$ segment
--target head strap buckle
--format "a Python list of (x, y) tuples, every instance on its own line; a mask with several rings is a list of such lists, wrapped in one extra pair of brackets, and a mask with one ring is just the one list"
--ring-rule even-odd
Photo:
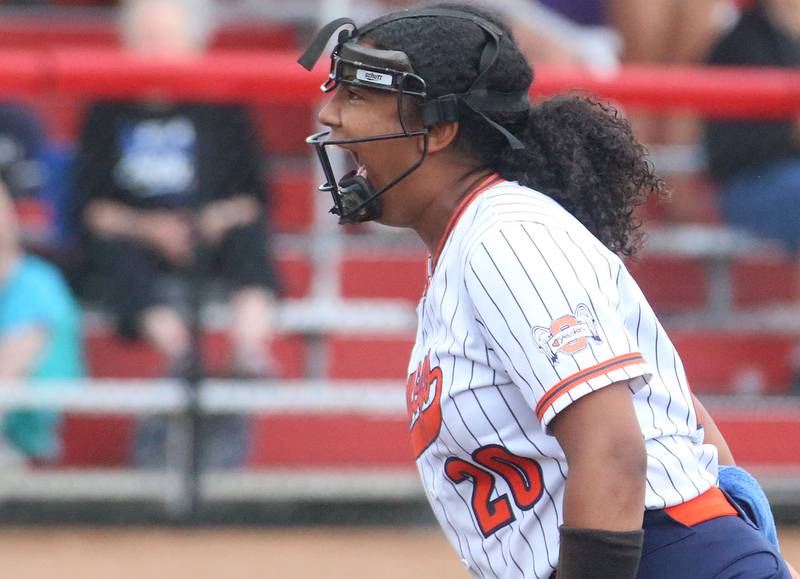
[(460, 117), (460, 111), (459, 96), (451, 93), (428, 102), (422, 105), (422, 122), (425, 127), (429, 127), (439, 123), (457, 121)]

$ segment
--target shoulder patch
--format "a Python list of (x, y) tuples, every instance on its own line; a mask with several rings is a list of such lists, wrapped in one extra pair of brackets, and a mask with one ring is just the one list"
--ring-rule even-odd
[(589, 308), (584, 304), (579, 304), (574, 312), (552, 320), (549, 327), (537, 326), (533, 327), (533, 335), (538, 347), (554, 364), (559, 362), (559, 356), (563, 354), (571, 356), (586, 348), (590, 339), (598, 343), (602, 341), (597, 328), (597, 321)]

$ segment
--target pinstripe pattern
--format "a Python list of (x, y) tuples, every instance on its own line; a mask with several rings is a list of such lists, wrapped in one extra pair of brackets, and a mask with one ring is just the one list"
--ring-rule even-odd
[[(441, 385), (432, 379), (410, 394), (410, 403), (420, 407), (423, 395), (438, 396), (442, 418), (437, 438), (418, 450), (418, 467), (432, 508), (454, 548), (476, 578), (549, 578), (558, 561), (558, 537), (567, 467), (562, 450), (547, 430), (553, 418), (576, 399), (616, 382), (628, 381), (648, 451), (647, 508), (661, 508), (692, 499), (716, 483), (717, 463), (715, 448), (704, 444), (680, 358), (638, 287), (616, 256), (603, 247), (580, 223), (549, 198), (519, 185), (489, 178), (466, 198), (429, 263), (429, 281), (418, 307), (419, 325), (408, 374), (418, 372), (427, 357), (432, 375), (441, 370)], [(501, 447), (513, 456), (536, 460), (542, 472), (542, 498), (529, 509), (516, 506), (512, 482), (476, 463), (475, 451), (490, 446)], [(481, 526), (479, 517), (494, 516), (482, 503), (472, 478), (452, 480), (445, 471), (445, 462), (450, 458), (465, 461), (491, 474), (494, 488), (484, 503), (509, 499), (511, 520)], [(496, 529), (485, 537), (481, 529)]]

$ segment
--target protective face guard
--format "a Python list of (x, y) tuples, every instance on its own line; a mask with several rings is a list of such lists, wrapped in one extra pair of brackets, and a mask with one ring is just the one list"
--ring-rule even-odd
[[(425, 159), (428, 147), (428, 129), (412, 130), (408, 127), (404, 107), (407, 103), (405, 95), (424, 99), (426, 92), (425, 82), (418, 76), (413, 74), (411, 65), (406, 54), (400, 51), (380, 50), (348, 42), (336, 46), (331, 56), (331, 68), (328, 79), (321, 87), (323, 92), (331, 92), (341, 83), (396, 93), (398, 112), (402, 132), (385, 134), (362, 138), (339, 140), (326, 139), (330, 131), (319, 132), (308, 137), (305, 141), (314, 146), (323, 170), (325, 181), (318, 190), (331, 192), (334, 205), (330, 212), (339, 216), (339, 224), (369, 221), (381, 217), (381, 208), (378, 198), (386, 191), (419, 167)], [(423, 136), (423, 150), (419, 160), (378, 191), (374, 191), (366, 178), (352, 171), (337, 180), (326, 148), (331, 146), (414, 137)]]
[[(525, 148), (523, 144), (507, 130), (487, 117), (486, 112), (524, 112), (529, 110), (528, 90), (505, 94), (486, 88), (488, 73), (498, 55), (502, 31), (492, 23), (474, 14), (457, 10), (428, 8), (402, 11), (374, 21), (365, 28), (357, 29), (354, 22), (346, 17), (335, 20), (322, 29), (298, 62), (310, 72), (333, 33), (344, 26), (352, 26), (352, 31), (342, 30), (338, 36), (338, 42), (332, 53), (329, 77), (321, 87), (323, 92), (330, 92), (342, 83), (397, 93), (398, 111), (402, 132), (343, 140), (327, 140), (330, 130), (310, 135), (305, 141), (315, 146), (326, 180), (318, 189), (331, 193), (335, 205), (330, 211), (339, 216), (339, 223), (354, 223), (378, 219), (381, 214), (380, 196), (422, 165), (427, 155), (429, 127), (439, 123), (457, 121), (464, 109), (469, 109), (506, 137), (510, 146), (515, 149)], [(490, 38), (482, 50), (478, 77), (465, 93), (444, 95), (435, 99), (428, 99), (425, 81), (414, 72), (408, 57), (404, 52), (378, 49), (357, 44), (357, 39), (378, 27), (395, 20), (420, 17), (446, 17), (472, 21), (486, 32)], [(378, 191), (374, 190), (366, 179), (353, 170), (337, 181), (326, 148), (330, 145), (342, 145), (423, 136), (423, 150), (419, 160)], [(417, 97), (423, 101), (420, 108), (423, 129), (411, 130), (407, 126), (404, 112), (405, 96)]]

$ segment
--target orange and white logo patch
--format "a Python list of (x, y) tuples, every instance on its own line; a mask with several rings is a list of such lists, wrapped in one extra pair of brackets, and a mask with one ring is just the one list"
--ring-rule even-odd
[(540, 350), (547, 355), (551, 362), (557, 363), (559, 354), (567, 354), (571, 356), (587, 347), (590, 339), (596, 342), (601, 341), (597, 328), (597, 323), (590, 309), (585, 304), (579, 304), (574, 313), (565, 315), (553, 320), (548, 327), (537, 326), (533, 328), (534, 338)]

